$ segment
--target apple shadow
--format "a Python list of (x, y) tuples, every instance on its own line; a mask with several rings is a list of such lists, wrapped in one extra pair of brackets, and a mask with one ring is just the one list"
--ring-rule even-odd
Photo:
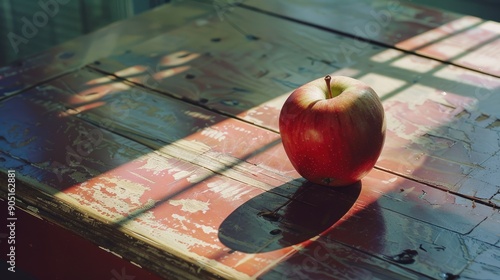
[(263, 193), (247, 201), (231, 213), (221, 224), (218, 231), (219, 240), (226, 246), (233, 250), (248, 253), (256, 253), (273, 251), (301, 243), (324, 232), (343, 217), (351, 208), (359, 197), (362, 186), (360, 182), (344, 187), (327, 187), (304, 181), (291, 195), (281, 195), (290, 190), (290, 184), (285, 184)]

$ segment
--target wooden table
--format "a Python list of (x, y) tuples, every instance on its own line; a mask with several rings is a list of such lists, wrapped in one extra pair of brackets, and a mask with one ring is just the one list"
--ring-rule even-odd
[[(357, 1), (349, 5), (340, 1), (252, 1), (175, 1), (160, 8), (51, 49), (32, 58), (0, 69), (0, 134), (1, 198), (9, 199), (8, 176), (15, 171), (15, 205), (19, 208), (80, 236), (125, 260), (167, 279), (499, 279), (500, 270), (500, 24), (464, 15), (428, 9), (396, 0)], [(360, 183), (344, 188), (330, 188), (309, 184), (294, 171), (282, 148), (276, 120), (283, 101), (296, 87), (327, 74), (352, 76), (371, 85), (383, 100), (388, 128), (385, 147), (374, 169)]]

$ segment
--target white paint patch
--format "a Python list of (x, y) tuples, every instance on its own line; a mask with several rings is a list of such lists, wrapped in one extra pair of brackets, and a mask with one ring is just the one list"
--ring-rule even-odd
[(184, 223), (185, 222), (188, 220), (183, 216), (177, 214), (173, 214), (172, 217), (173, 218), (179, 221), (181, 226), (182, 226), (183, 231), (184, 230), (188, 230), (188, 229)]
[(196, 223), (193, 224), (198, 228), (201, 228), (205, 234), (217, 234), (218, 232), (218, 230), (212, 227)]
[[(167, 173), (173, 176), (175, 180), (180, 180), (189, 176), (194, 172), (189, 170), (182, 169), (168, 161), (168, 159), (163, 156), (154, 153), (150, 153), (142, 160), (147, 162), (142, 166), (138, 169), (144, 169), (152, 172), (156, 175), (163, 173)], [(162, 147), (163, 152), (168, 154), (170, 152), (169, 148), (175, 148), (176, 144), (173, 144)], [(204, 147), (200, 147), (196, 146), (196, 143), (191, 143), (191, 141), (185, 141), (181, 143), (188, 143), (190, 144), (186, 147), (193, 148), (195, 145), (197, 149), (203, 151)]]
[[(112, 219), (120, 219), (124, 216), (134, 211), (142, 205), (140, 199), (146, 191), (150, 190), (150, 188), (138, 183), (125, 179), (113, 177), (105, 177), (100, 180), (105, 181), (105, 183), (98, 183), (91, 185), (88, 181), (84, 188), (81, 186), (77, 194), (68, 194), (84, 205), (88, 205), (100, 213)], [(91, 196), (93, 201), (88, 201), (86, 197)]]
[(141, 167), (138, 169), (144, 169), (152, 172), (156, 175), (157, 175), (169, 169), (169, 164), (166, 158), (162, 157), (153, 153), (149, 153), (146, 158), (145, 156), (146, 163)]
[(242, 196), (249, 193), (252, 190), (248, 189), (247, 189), (242, 186), (234, 185), (232, 183), (219, 180), (220, 181), (209, 183), (207, 184), (208, 188), (212, 191), (219, 194), (224, 198), (226, 199), (231, 198), (233, 201), (241, 199)]
[(226, 138), (227, 132), (222, 132), (210, 127), (209, 127), (201, 129), (201, 133), (202, 135), (207, 136), (220, 142), (224, 140)]
[(200, 175), (195, 174), (191, 174), (186, 180), (190, 183), (198, 183), (202, 180), (199, 180), (204, 178), (199, 176)]
[[(153, 213), (149, 212), (144, 212), (139, 219), (135, 219), (125, 225), (128, 230), (133, 233), (133, 236), (141, 240), (157, 247), (161, 245), (168, 249), (170, 253), (180, 256), (184, 259), (190, 259), (197, 262), (202, 267), (206, 267), (207, 270), (218, 273), (226, 278), (237, 279), (251, 279), (250, 276), (231, 267), (211, 259), (213, 252), (226, 250), (226, 247), (222, 247), (217, 243), (210, 243), (190, 235), (180, 232), (174, 228), (166, 225), (155, 217)], [(209, 256), (200, 255), (191, 251), (191, 247), (198, 247), (209, 248)], [(184, 217), (176, 215), (175, 219), (185, 221)], [(182, 269), (190, 269), (190, 267), (180, 263)]]
[(241, 127), (236, 127), (235, 125), (234, 129), (237, 131), (240, 131), (245, 133), (250, 134), (253, 132), (251, 131)]
[(181, 171), (174, 173), (173, 176), (175, 180), (179, 180), (189, 176), (192, 172), (184, 170), (181, 170)]
[(209, 202), (205, 202), (193, 199), (181, 199), (179, 200), (169, 200), (169, 204), (175, 206), (181, 206), (181, 210), (186, 212), (195, 213), (199, 211), (201, 211), (204, 213), (209, 210), (209, 206), (210, 204)]
[[(191, 151), (195, 151), (196, 153), (201, 154), (211, 150), (211, 146), (209, 146), (202, 142), (194, 140), (187, 140), (181, 139), (171, 144), (174, 146), (181, 147), (185, 149), (187, 149)], [(200, 129), (196, 130), (199, 131)]]
[(183, 216), (176, 214), (172, 214), (172, 217), (177, 220), (178, 220), (182, 223), (183, 222), (188, 220)]

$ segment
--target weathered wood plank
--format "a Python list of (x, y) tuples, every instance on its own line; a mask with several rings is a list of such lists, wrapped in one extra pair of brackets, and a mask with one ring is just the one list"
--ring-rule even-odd
[[(265, 277), (268, 270), (273, 270), (277, 260), (285, 262), (277, 267), (287, 266), (287, 258), (301, 260), (302, 247), (315, 246), (318, 234), (327, 239), (325, 244), (345, 251), (349, 260), (361, 266), (364, 273), (379, 273), (387, 268), (389, 275), (413, 278), (433, 277), (443, 269), (439, 258), (402, 268), (386, 262), (384, 255), (394, 254), (403, 247), (413, 248), (418, 244), (432, 244), (432, 237), (415, 235), (415, 230), (470, 239), (486, 248), (495, 247), (499, 239), (478, 230), (473, 239), (466, 236), (486, 220), (495, 219), (491, 208), (470, 201), (403, 178), (375, 170), (363, 181), (363, 187), (340, 190), (303, 185), (286, 158), (277, 134), (187, 103), (117, 81), (83, 69), (1, 103), (11, 111), (1, 111), (6, 116), (14, 116), (19, 106), (28, 106), (33, 115), (5, 123), (5, 145), (12, 145), (13, 137), (25, 146), (8, 148), (10, 154), (3, 163), (5, 168), (19, 168), (23, 180), (38, 187), (25, 196), (33, 206), (44, 204), (48, 208), (54, 204), (74, 216), (84, 212), (91, 219), (108, 225), (107, 234), (124, 237), (112, 229), (118, 226), (121, 232), (136, 239), (136, 247), (127, 255), (134, 261), (152, 259), (151, 268), (161, 274), (160, 262), (163, 257), (175, 263), (175, 258), (189, 259), (204, 270), (225, 275), (261, 275), (265, 278), (280, 272), (281, 268)], [(66, 187), (46, 179), (54, 171), (47, 168), (45, 151), (74, 142), (73, 127), (82, 130), (81, 126), (94, 126), (102, 132), (102, 144), (69, 172), (67, 182)], [(45, 123), (55, 127), (38, 138), (61, 139), (56, 143), (43, 145), (28, 141), (34, 128), (43, 127)], [(465, 262), (474, 260), (479, 255), (474, 253), (446, 265), (447, 270), (456, 274)], [(333, 269), (323, 271), (333, 277), (347, 264), (330, 259)], [(95, 172), (85, 175), (86, 166), (98, 162), (106, 162)], [(150, 258), (138, 252), (145, 249), (160, 251)], [(109, 244), (113, 251), (126, 254), (126, 248)], [(70, 223), (70, 227), (82, 234), (81, 224)], [(54, 220), (64, 224), (69, 217), (52, 216)], [(98, 236), (86, 235), (97, 241), (106, 242), (98, 231)], [(87, 111), (78, 106), (82, 100), (89, 106)], [(375, 238), (365, 240), (368, 228)], [(103, 82), (97, 92), (94, 87), (96, 80)], [(54, 199), (38, 199), (48, 192)], [(13, 158), (24, 161), (13, 166)], [(337, 207), (330, 206), (332, 200), (338, 201)], [(31, 123), (28, 119), (40, 119), (39, 123)], [(145, 147), (127, 139), (131, 139), (151, 147)], [(261, 211), (269, 211), (277, 215), (266, 215)], [(241, 143), (249, 135), (255, 138)], [(108, 129), (125, 137), (110, 134)], [(121, 149), (116, 160), (117, 144)], [(352, 273), (361, 273), (352, 267)], [(288, 264), (297, 267), (293, 260)], [(304, 273), (303, 266), (297, 273)], [(399, 230), (404, 224), (406, 231)], [(116, 159), (106, 161), (103, 157)]]
[[(109, 249), (166, 277), (173, 278), (253, 278), (273, 279), (290, 276), (344, 278), (361, 275), (397, 279), (442, 278), (454, 276), (491, 278), (500, 274), (498, 263), (500, 237), (495, 231), (500, 225), (497, 210), (484, 204), (498, 199), (497, 182), (499, 134), (496, 106), (498, 79), (377, 47), (365, 47), (356, 61), (331, 50), (331, 44), (353, 40), (237, 8), (230, 18), (202, 17), (132, 49), (125, 54), (102, 60), (92, 66), (162, 92), (154, 92), (86, 69), (64, 76), (0, 102), (0, 178), (6, 183), (4, 170), (11, 168), (18, 170), (20, 205), (68, 228)], [(378, 166), (357, 186), (346, 189), (330, 189), (305, 183), (292, 168), (281, 146), (276, 128), (276, 117), (283, 99), (295, 86), (326, 73), (345, 73), (373, 84), (384, 100), (390, 128), (386, 148)], [(295, 44), (289, 39), (297, 33), (309, 39)], [(335, 65), (336, 56), (344, 60)], [(2, 184), (1, 195), (5, 197), (5, 188)], [(436, 186), (452, 190), (447, 193)], [(251, 19), (254, 26), (245, 25)]]
[[(278, 132), (277, 120), (281, 106), (291, 90), (306, 82), (327, 74), (343, 74), (365, 81), (377, 91), (383, 100), (388, 123), (388, 137), (377, 167), (490, 203), (498, 205), (494, 197), (500, 188), (496, 174), (497, 156), (500, 150), (500, 116), (496, 107), (500, 102), (500, 79), (393, 49), (386, 49), (365, 43), (361, 47), (355, 40), (243, 9), (234, 9), (225, 21), (215, 18), (202, 19), (162, 35), (132, 49), (130, 53), (104, 59), (97, 65), (92, 66), (129, 80), (180, 98), (186, 98), (201, 105)], [(241, 34), (239, 29), (245, 30), (260, 40), (250, 40)], [(359, 50), (343, 54), (342, 47), (359, 46)], [(482, 195), (476, 195), (478, 183), (482, 185)], [(295, 38), (306, 38), (298, 44)], [(332, 45), (341, 47), (332, 49)]]
[[(208, 243), (213, 238), (205, 234), (217, 232), (211, 225), (215, 220), (204, 221), (199, 215), (204, 216), (210, 204), (219, 205), (219, 209), (211, 209), (209, 216), (221, 219), (234, 207), (230, 203), (239, 203), (233, 196), (246, 198), (264, 191), (253, 188), (247, 189), (244, 184), (219, 175), (201, 167), (171, 156), (158, 154), (144, 146), (99, 128), (94, 134), (101, 134), (99, 143), (82, 140), (84, 151), (74, 146), (78, 138), (73, 132), (81, 132), (91, 125), (71, 116), (64, 116), (65, 108), (41, 100), (33, 101), (20, 94), (1, 104), (10, 110), (1, 110), (2, 134), (2, 170), (16, 169), (18, 185), (16, 196), (33, 209), (39, 209), (40, 215), (52, 221), (65, 226), (115, 252), (129, 256), (133, 261), (152, 269), (166, 277), (170, 275), (180, 278), (216, 277), (215, 273), (240, 278), (245, 276), (226, 265), (212, 266), (208, 258), (218, 246)], [(53, 153), (57, 148), (70, 146), (82, 157), (82, 161), (68, 163), (60, 181), (51, 164), (62, 160), (69, 152)], [(27, 109), (32, 113), (24, 118), (18, 118), (13, 112), (22, 108)], [(194, 221), (188, 229), (183, 226), (186, 221)], [(2, 197), (6, 196), (6, 187), (2, 182)], [(87, 150), (89, 142), (96, 145), (93, 150)], [(187, 198), (183, 198), (184, 191), (190, 193)], [(232, 191), (219, 187), (230, 186)], [(44, 128), (45, 134), (36, 130)], [(95, 230), (88, 233), (89, 226)], [(197, 271), (200, 265), (206, 267)], [(40, 120), (37, 124), (32, 120)], [(130, 236), (134, 241), (131, 245)]]
[[(424, 279), (428, 277), (432, 279), (448, 279), (446, 276), (475, 279), (494, 279), (498, 276), (499, 270), (494, 260), (500, 251), (498, 247), (484, 247), (476, 243), (476, 240), (450, 232), (443, 232), (438, 229), (412, 225), (412, 221), (397, 222), (393, 223), (394, 212), (378, 211), (369, 211), (373, 208), (368, 208), (369, 213), (365, 214), (373, 218), (378, 215), (383, 214), (379, 218), (386, 221), (383, 225), (383, 229), (377, 228), (369, 230), (362, 230), (358, 233), (347, 227), (352, 237), (358, 240), (357, 246), (347, 250), (337, 247), (338, 242), (343, 243), (342, 238), (338, 238), (339, 232), (334, 230), (299, 249), (298, 253), (279, 263), (275, 269), (269, 272), (269, 279), (278, 276), (288, 279), (297, 278), (316, 279), (328, 275), (336, 279)], [(366, 251), (368, 247), (375, 247), (386, 242), (386, 249), (384, 253), (373, 256), (374, 263), (390, 260), (397, 267), (390, 267), (380, 270), (383, 264), (373, 266), (358, 262), (357, 253)], [(395, 268), (403, 270), (408, 267), (419, 273), (412, 275), (406, 275), (400, 272), (393, 272)], [(344, 230), (342, 226), (337, 226), (339, 231)], [(375, 223), (364, 224), (365, 228)], [(469, 249), (463, 250), (465, 245)], [(388, 247), (387, 243), (393, 245)], [(474, 259), (472, 263), (468, 261)], [(331, 264), (335, 264), (332, 269)]]
[[(10, 245), (15, 245), (16, 264), (15, 272), (7, 271), (7, 266), (3, 265), (0, 274), (5, 279), (20, 279), (24, 280), (33, 279), (93, 279), (106, 278), (113, 279), (128, 278), (156, 280), (164, 279), (135, 263), (130, 262), (116, 253), (98, 245), (42, 218), (41, 214), (46, 217), (45, 213), (39, 213), (39, 208), (29, 207), (19, 199), (17, 203), (18, 207), (14, 209), (16, 219), (15, 228), (15, 244), (1, 243), (0, 249), (6, 253)], [(8, 209), (8, 201), (0, 199), (0, 209)], [(9, 257), (0, 256), (3, 263)], [(1, 215), (4, 221), (6, 219), (5, 215)], [(46, 257), (49, 252), (51, 257)]]
[[(288, 181), (300, 178), (286, 158), (277, 133), (255, 127), (249, 124), (170, 97), (125, 84), (116, 79), (109, 79), (106, 89), (100, 89), (108, 95), (97, 100), (99, 105), (89, 110), (78, 110), (77, 116), (100, 127), (108, 129), (141, 143), (170, 156), (188, 161), (237, 180), (257, 186), (267, 191)], [(49, 104), (55, 108), (70, 108), (76, 105), (71, 103), (89, 92), (94, 92), (92, 80), (100, 79), (98, 74), (91, 71), (83, 70), (38, 88), (37, 92), (31, 93), (30, 98)], [(419, 195), (423, 192), (427, 194), (432, 192), (437, 198), (442, 191), (426, 187), (426, 189), (414, 191)], [(386, 183), (397, 179), (397, 175), (388, 175), (392, 177), (382, 180)], [(449, 228), (466, 233), (469, 229), (459, 230), (451, 224)], [(391, 190), (378, 186), (380, 194)], [(433, 222), (436, 225), (446, 225), (446, 220)], [(419, 219), (423, 219), (418, 215), (413, 217)], [(73, 108), (65, 112), (73, 112)]]
[[(196, 266), (189, 269), (195, 272), (200, 265), (201, 271), (215, 267), (217, 273), (235, 276), (234, 272), (227, 272), (221, 264), (233, 267), (250, 275), (255, 273), (261, 275), (281, 273), (313, 276), (317, 273), (337, 278), (339, 271), (350, 271), (348, 275), (352, 273), (376, 274), (397, 277), (419, 278), (420, 273), (432, 277), (444, 271), (459, 273), (465, 263), (475, 264), (474, 259), (480, 256), (478, 249), (499, 250), (475, 239), (412, 219), (377, 204), (368, 204), (373, 198), (368, 192), (376, 186), (364, 185), (358, 200), (353, 187), (348, 192), (310, 186), (302, 193), (299, 201), (288, 204), (277, 213), (285, 216), (278, 222), (268, 221), (259, 216), (260, 211), (282, 206), (286, 199), (268, 192), (257, 192), (237, 193), (245, 189), (240, 183), (224, 184), (220, 181), (209, 182), (210, 192), (198, 185), (169, 199), (164, 198), (159, 202), (136, 205), (141, 211), (125, 211), (123, 200), (132, 205), (138, 198), (135, 188), (125, 176), (120, 178), (114, 173), (107, 176), (99, 176), (65, 193), (47, 197), (28, 186), (23, 186), (19, 194), (23, 196), (23, 202), (37, 210), (38, 214), (64, 224), (111, 250), (147, 267), (151, 267), (160, 273), (169, 268), (165, 261), (179, 265), (179, 247), (187, 247), (198, 255), (188, 254)], [(240, 229), (248, 239), (241, 239), (250, 246), (271, 237), (281, 237), (279, 247), (267, 252), (265, 247), (255, 252), (240, 252), (242, 247), (229, 244), (229, 248), (220, 243), (220, 230), (229, 226)], [(351, 210), (338, 222), (323, 233), (326, 237), (316, 238), (314, 224), (324, 222), (324, 214), (338, 215), (347, 210), (349, 205), (331, 208), (330, 204), (333, 199), (339, 203), (357, 200)], [(383, 258), (417, 246), (421, 251), (413, 264), (407, 268), (396, 263), (392, 265)], [(286, 248), (298, 235), (296, 229), (293, 236), (279, 236), (280, 232), (268, 234), (278, 229), (286, 230), (300, 225), (307, 230), (304, 234), (313, 234), (313, 238)], [(337, 250), (344, 253), (345, 261), (338, 262)], [(498, 273), (498, 268), (490, 263), (488, 272)], [(431, 250), (448, 253), (426, 255)], [(228, 196), (230, 201), (239, 200), (236, 205), (221, 197)], [(422, 205), (419, 209), (427, 207), (426, 201), (420, 199)], [(255, 222), (259, 222), (261, 227), (248, 227)], [(129, 164), (121, 173), (133, 170)], [(457, 244), (463, 237), (468, 241), (464, 244)], [(116, 217), (120, 222), (120, 231), (116, 230), (117, 226)], [(459, 224), (463, 214), (453, 221)], [(311, 205), (320, 206), (318, 210), (310, 209)], [(309, 254), (303, 255), (305, 250), (314, 250)], [(441, 214), (435, 207), (433, 215)], [(143, 194), (140, 201), (150, 195)], [(467, 251), (466, 256), (457, 253)], [(245, 200), (243, 207), (237, 205)], [(274, 265), (278, 265), (278, 270), (274, 271)], [(83, 221), (80, 215), (84, 209)], [(89, 234), (89, 226), (94, 229)], [(327, 252), (319, 251), (325, 247)], [(167, 255), (173, 251), (174, 256)]]
[(500, 61), (500, 53), (499, 49), (500, 41), (500, 23), (491, 21), (486, 21), (476, 18), (465, 16), (464, 17), (437, 28), (395, 44), (396, 47), (413, 52), (442, 61), (450, 62), (456, 65), (467, 67), (478, 71), (500, 77), (500, 67), (498, 66)]
[(402, 40), (410, 38), (458, 19), (464, 15), (416, 5), (407, 1), (394, 1), (380, 0), (370, 1), (364, 0), (346, 4), (340, 1), (315, 0), (307, 3), (299, 1), (272, 1), (272, 2), (258, 0), (246, 2), (244, 6), (257, 9), (291, 19), (337, 31), (359, 38), (390, 45), (394, 45)]
[(441, 61), (445, 61), (500, 77), (500, 56), (499, 47), (500, 23), (483, 20), (479, 18), (426, 7), (403, 1), (395, 0), (359, 1), (347, 5), (341, 1), (330, 1), (320, 0), (304, 2), (300, 1), (266, 1), (259, 0), (246, 2), (243, 6), (325, 29), (337, 32), (362, 40), (366, 40), (433, 58)]

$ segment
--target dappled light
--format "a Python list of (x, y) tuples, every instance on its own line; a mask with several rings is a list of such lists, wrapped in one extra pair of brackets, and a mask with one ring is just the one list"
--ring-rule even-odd
[(434, 29), (429, 30), (421, 34), (412, 37), (396, 44), (395, 46), (404, 49), (413, 51), (436, 43), (461, 33), (469, 29), (482, 23), (483, 21), (482, 19), (475, 17), (465, 16), (440, 26)]

